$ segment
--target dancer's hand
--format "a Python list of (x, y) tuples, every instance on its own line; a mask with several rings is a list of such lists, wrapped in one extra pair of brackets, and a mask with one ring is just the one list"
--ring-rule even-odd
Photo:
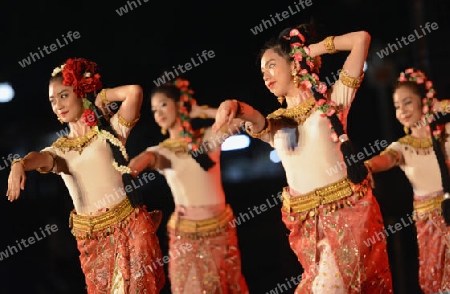
[(227, 100), (223, 102), (222, 102), (217, 110), (215, 122), (212, 127), (213, 132), (217, 132), (226, 124), (230, 125), (233, 121), (233, 120), (236, 116), (239, 107), (239, 103), (237, 101), (231, 100)]
[(152, 159), (152, 153), (146, 151), (142, 152), (142, 153), (130, 160), (130, 162), (128, 166), (131, 170), (131, 174), (133, 177), (137, 177), (141, 172), (147, 168)]
[(189, 116), (191, 119), (198, 118), (200, 117), (203, 111), (203, 107), (200, 106), (196, 104), (194, 105), (192, 105), (191, 110), (189, 114)]
[(8, 180), (8, 189), (6, 195), (11, 202), (18, 199), (20, 194), (20, 190), (24, 190), (26, 179), (25, 170), (24, 172), (24, 167), (19, 161), (11, 166), (11, 169), (10, 174)]

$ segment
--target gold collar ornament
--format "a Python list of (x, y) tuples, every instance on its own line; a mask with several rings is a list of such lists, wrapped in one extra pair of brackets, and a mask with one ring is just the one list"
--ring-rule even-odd
[(267, 116), (268, 119), (279, 118), (287, 118), (296, 120), (300, 124), (305, 122), (307, 118), (311, 115), (312, 111), (316, 104), (316, 102), (315, 98), (310, 98), (302, 102), (298, 105), (292, 108), (287, 109), (283, 108), (281, 108), (273, 112)]

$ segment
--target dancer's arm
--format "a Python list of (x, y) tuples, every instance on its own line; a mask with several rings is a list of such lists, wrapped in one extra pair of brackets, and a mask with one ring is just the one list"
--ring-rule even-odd
[[(194, 105), (190, 113), (190, 117), (193, 118), (211, 119), (215, 119), (217, 114), (218, 109), (217, 108), (213, 108), (206, 105), (202, 106)], [(228, 127), (224, 126), (220, 129), (222, 133), (225, 133), (229, 135), (236, 134), (240, 132), (239, 127), (245, 122), (240, 118), (234, 118)], [(205, 134), (205, 136), (209, 136), (211, 134)]]
[(132, 170), (131, 174), (136, 178), (142, 171), (147, 170), (153, 170), (160, 169), (165, 163), (170, 162), (166, 158), (157, 152), (147, 150), (142, 152), (138, 155), (130, 160), (128, 167)]
[(365, 161), (365, 164), (372, 173), (376, 173), (386, 171), (396, 166), (401, 165), (404, 161), (403, 157), (401, 153), (394, 150), (395, 149), (388, 148), (379, 155), (375, 156), (369, 160)]
[(258, 111), (246, 103), (235, 100), (227, 100), (222, 102), (217, 111), (216, 120), (213, 126), (213, 131), (218, 132), (222, 127), (226, 125), (230, 125), (233, 123), (233, 119), (238, 118), (245, 121), (248, 128), (252, 133), (259, 133), (265, 129), (266, 125), (266, 118)]
[(121, 104), (118, 113), (122, 119), (126, 121), (131, 126), (137, 123), (139, 119), (143, 96), (142, 88), (138, 85), (127, 85), (108, 89), (104, 89), (97, 95), (95, 105), (101, 108), (105, 108), (105, 103), (120, 102)]
[(49, 152), (31, 152), (27, 154), (24, 158), (20, 159), (15, 159), (11, 165), (11, 169), (8, 180), (8, 189), (6, 195), (8, 196), (8, 200), (11, 201), (17, 200), (20, 194), (20, 190), (24, 190), (25, 186), (26, 178), (25, 171), (37, 170), (41, 172), (41, 173), (45, 173), (55, 171), (57, 163), (56, 156)]
[(315, 57), (329, 52), (326, 46), (329, 45), (334, 44), (335, 50), (340, 51), (351, 51), (350, 52), (343, 66), (343, 68), (349, 76), (357, 78), (360, 77), (363, 72), (363, 68), (368, 52), (371, 40), (370, 34), (364, 31), (357, 31), (334, 37), (334, 39), (325, 39), (318, 43), (309, 45), (311, 57)]

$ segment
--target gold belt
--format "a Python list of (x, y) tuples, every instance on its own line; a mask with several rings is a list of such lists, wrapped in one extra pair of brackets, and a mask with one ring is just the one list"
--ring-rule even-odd
[(168, 228), (174, 230), (176, 234), (185, 237), (196, 239), (204, 237), (209, 237), (216, 236), (222, 233), (228, 229), (229, 223), (234, 217), (231, 207), (227, 205), (224, 211), (215, 217), (204, 220), (194, 220), (182, 219), (175, 213), (173, 213), (167, 224)]
[[(69, 224), (75, 237), (87, 236), (93, 233), (108, 229), (114, 225), (121, 222), (135, 210), (131, 205), (127, 196), (124, 200), (106, 212), (100, 215), (93, 216), (79, 215), (74, 211), (70, 212)], [(85, 233), (83, 234), (79, 234), (74, 231)]]
[(368, 178), (360, 184), (356, 185), (352, 184), (348, 178), (344, 178), (334, 183), (314, 190), (306, 194), (291, 197), (288, 186), (284, 188), (282, 194), (284, 210), (289, 213), (300, 213), (310, 211), (309, 216), (313, 216), (318, 212), (317, 210), (320, 206), (325, 205), (329, 206), (330, 210), (333, 211), (345, 205), (349, 206), (352, 204), (351, 199), (341, 203), (340, 201), (356, 193), (359, 198), (364, 196), (368, 190), (369, 182)]
[(414, 212), (414, 218), (416, 219), (420, 219), (425, 218), (427, 213), (428, 214), (436, 210), (442, 210), (441, 205), (444, 199), (444, 195), (440, 195), (429, 199), (423, 200), (417, 200), (413, 202)]

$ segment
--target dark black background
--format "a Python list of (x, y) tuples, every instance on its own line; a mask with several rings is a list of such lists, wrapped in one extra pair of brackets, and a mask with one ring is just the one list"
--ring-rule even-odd
[[(127, 145), (129, 154), (133, 156), (163, 139), (150, 114), (148, 95), (154, 82), (165, 70), (185, 63), (204, 50), (213, 50), (216, 56), (183, 75), (190, 80), (199, 103), (217, 106), (225, 99), (236, 98), (246, 102), (266, 114), (278, 107), (278, 101), (264, 88), (256, 56), (263, 42), (288, 26), (309, 21), (312, 15), (322, 26), (324, 35), (337, 35), (352, 31), (365, 30), (371, 34), (372, 40), (365, 80), (355, 100), (349, 119), (349, 134), (359, 150), (378, 140), (394, 141), (402, 135), (402, 128), (395, 119), (391, 98), (391, 86), (400, 71), (409, 66), (421, 67), (434, 80), (439, 98), (449, 94), (448, 32), (450, 27), (448, 2), (443, 0), (423, 1), (365, 1), (347, 0), (335, 1), (313, 0), (313, 5), (256, 35), (249, 30), (271, 15), (287, 10), (295, 1), (256, 1), (247, 3), (242, 1), (189, 1), (145, 2), (140, 0), (142, 4), (120, 17), (115, 11), (128, 1), (40, 1), (36, 2), (10, 1), (2, 3), (0, 10), (0, 81), (13, 84), (16, 96), (10, 103), (0, 104), (0, 159), (11, 153), (23, 156), (28, 152), (48, 146), (56, 137), (56, 132), (62, 129), (48, 103), (48, 79), (53, 69), (69, 57), (82, 57), (96, 61), (101, 68), (103, 84), (107, 87), (133, 83), (143, 85), (145, 96), (141, 121), (132, 132)], [(47, 224), (56, 224), (59, 231), (0, 262), (0, 293), (84, 293), (84, 278), (81, 271), (75, 242), (68, 229), (68, 216), (73, 204), (60, 177), (29, 172), (25, 191), (17, 202), (0, 201), (1, 251), (22, 238), (27, 238)], [(266, 293), (292, 276), (298, 276), (302, 270), (288, 244), (287, 231), (281, 222), (279, 206), (238, 226), (243, 268), (251, 293)], [(281, 164), (269, 161), (270, 146), (253, 140), (249, 149), (222, 153), (223, 178), (228, 200), (237, 215), (256, 205), (262, 204), (286, 184)], [(417, 278), (417, 247), (414, 228), (409, 226), (387, 238), (396, 293), (419, 293)], [(399, 222), (412, 210), (412, 191), (400, 170), (396, 169), (376, 176), (377, 184), (376, 192), (387, 225)], [(159, 176), (143, 188), (148, 207), (163, 209), (165, 218), (159, 232), (162, 248), (167, 253), (167, 241), (164, 224), (173, 209), (173, 201), (163, 178)], [(375, 52), (395, 42), (396, 38), (406, 37), (427, 22), (438, 22), (439, 29), (381, 59)], [(79, 31), (80, 38), (23, 68), (17, 63), (44, 45), (48, 46), (69, 31)], [(324, 57), (323, 78), (339, 69), (347, 55), (343, 53)], [(1, 159), (0, 164), (0, 190), (6, 192), (8, 171)], [(165, 293), (170, 293), (168, 282)]]

